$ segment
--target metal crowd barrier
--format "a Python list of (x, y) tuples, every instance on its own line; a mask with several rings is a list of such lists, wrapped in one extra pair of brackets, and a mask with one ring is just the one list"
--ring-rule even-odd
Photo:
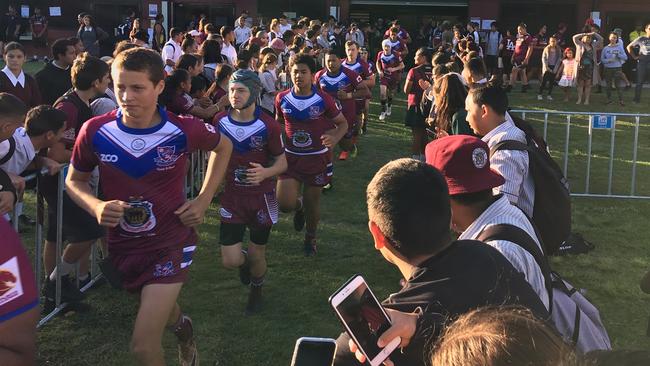
[[(185, 178), (185, 190), (187, 198), (195, 198), (200, 191), (202, 182), (203, 182), (206, 174), (208, 160), (210, 152), (200, 150), (190, 155), (190, 164), (188, 172)], [(198, 182), (199, 186), (196, 186)]]
[[(563, 142), (563, 159), (562, 166), (565, 177), (569, 178), (570, 142), (575, 136), (571, 135), (571, 126), (580, 127), (577, 123), (572, 124), (572, 117), (586, 117), (588, 122), (587, 135), (587, 145), (584, 190), (580, 191), (574, 190), (576, 185), (571, 185), (572, 196), (577, 197), (630, 199), (650, 199), (650, 196), (639, 195), (637, 191), (637, 178), (640, 122), (642, 118), (647, 119), (650, 123), (650, 114), (634, 113), (583, 112), (565, 111), (521, 110), (511, 110), (510, 113), (520, 114), (524, 120), (530, 116), (543, 117), (543, 136), (550, 149), (552, 145), (557, 144), (558, 140), (548, 141), (549, 117), (564, 117), (565, 138)], [(619, 193), (615, 194), (613, 191), (614, 169), (616, 138), (618, 117), (633, 119), (633, 126), (634, 132), (631, 162), (632, 162), (629, 194)], [(592, 168), (594, 130), (609, 130), (610, 137), (609, 142), (608, 172), (606, 177), (599, 176), (593, 177)], [(593, 179), (606, 179), (607, 183), (606, 192), (594, 193), (591, 183)]]
[[(44, 242), (43, 231), (45, 212), (45, 201), (39, 190), (40, 177), (48, 174), (47, 169), (42, 171), (33, 173), (24, 177), (26, 183), (31, 181), (36, 180), (36, 185), (35, 189), (36, 197), (36, 229), (34, 241), (35, 247), (33, 262), (38, 291), (42, 290), (42, 282), (44, 278), (42, 258)], [(66, 164), (61, 171), (58, 179), (57, 206), (57, 220), (56, 225), (57, 229), (56, 240), (56, 266), (60, 268), (61, 264), (61, 258), (64, 246), (63, 237), (63, 201), (65, 185), (65, 177), (64, 170), (68, 168)], [(69, 305), (61, 300), (61, 272), (57, 270), (56, 282), (55, 307), (53, 311), (43, 316), (40, 320), (37, 326), (39, 329)], [(91, 279), (88, 284), (81, 288), (81, 292), (85, 292), (97, 283), (102, 276), (97, 264), (98, 255), (97, 244), (91, 245), (90, 272)], [(18, 230), (18, 218), (14, 210), (12, 218), (12, 223), (15, 229)], [(78, 275), (79, 271), (77, 263), (76, 274)], [(78, 276), (77, 277), (77, 286), (79, 285)]]

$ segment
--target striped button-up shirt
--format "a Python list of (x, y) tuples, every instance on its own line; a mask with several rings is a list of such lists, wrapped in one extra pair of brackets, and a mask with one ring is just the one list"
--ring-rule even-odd
[[(501, 196), (492, 204), (460, 235), (459, 240), (475, 240), (488, 227), (500, 224), (507, 224), (515, 226), (522, 229), (533, 238), (543, 252), (539, 241), (529, 220), (520, 209), (512, 205), (505, 196)], [(539, 266), (532, 255), (518, 245), (509, 241), (499, 240), (487, 241), (487, 244), (495, 248), (505, 257), (506, 257), (516, 270), (522, 273), (527, 281), (538, 295), (548, 310), (549, 302), (548, 292), (545, 285), (544, 277)]]
[[(494, 188), (494, 194), (504, 194), (510, 202), (520, 208), (527, 216), (532, 218), (535, 192), (533, 178), (529, 171), (529, 161), (528, 152), (524, 151), (500, 150), (495, 152), (490, 158), (490, 164), (491, 168), (499, 172), (505, 179), (505, 183), (501, 186)], [(506, 112), (506, 120), (500, 125), (484, 136), (482, 140), (487, 143), (490, 149), (500, 142), (508, 140), (514, 140), (526, 143), (525, 133), (516, 127), (510, 116)]]

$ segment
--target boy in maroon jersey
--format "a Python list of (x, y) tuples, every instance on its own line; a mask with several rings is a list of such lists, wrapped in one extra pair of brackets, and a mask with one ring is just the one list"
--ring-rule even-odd
[[(305, 256), (312, 256), (316, 254), (316, 232), (320, 216), (320, 199), (322, 188), (330, 182), (333, 170), (331, 151), (334, 147), (348, 131), (347, 121), (334, 99), (324, 92), (317, 90), (312, 83), (316, 67), (315, 59), (307, 54), (297, 54), (290, 59), (289, 68), (293, 87), (277, 95), (275, 104), (276, 120), (285, 125), (286, 141), (286, 148), (288, 167), (287, 171), (279, 177), (277, 188), (279, 205), (282, 212), (295, 211), (294, 226), (297, 232), (303, 229), (306, 221), (306, 232), (304, 244)], [(302, 184), (302, 196), (298, 193)]]
[(517, 29), (517, 35), (515, 41), (515, 48), (512, 57), (512, 62), (513, 68), (511, 73), (510, 84), (507, 90), (511, 90), (515, 83), (519, 74), (523, 85), (522, 86), (521, 92), (525, 93), (529, 87), (527, 75), (527, 69), (535, 44), (533, 37), (528, 34), (526, 30), (526, 24), (520, 23)]
[(415, 67), (409, 70), (404, 88), (404, 92), (408, 95), (407, 100), (408, 105), (405, 122), (406, 126), (411, 128), (412, 132), (412, 157), (417, 160), (424, 161), (424, 151), (427, 141), (425, 117), (420, 105), (424, 91), (423, 86), (429, 86), (432, 80), (432, 66), (429, 61), (431, 58), (428, 54), (427, 48), (422, 47), (416, 52), (415, 59)]
[[(182, 286), (187, 278), (198, 237), (193, 227), (202, 223), (204, 214), (224, 176), (232, 149), (230, 140), (222, 137), (215, 128), (192, 117), (179, 117), (167, 112), (155, 103), (164, 86), (164, 63), (155, 51), (142, 48), (136, 48), (120, 53), (112, 64), (112, 73), (119, 109), (108, 114), (91, 119), (83, 125), (74, 146), (66, 187), (71, 198), (84, 209), (96, 217), (99, 224), (110, 228), (108, 239), (109, 252), (107, 272), (110, 282), (140, 295), (140, 304), (131, 341), (131, 350), (143, 365), (161, 365), (165, 363), (161, 341), (165, 328), (169, 327), (178, 338), (180, 365), (197, 365), (198, 359), (191, 319), (182, 313), (177, 301)], [(206, 177), (199, 195), (193, 201), (186, 201), (184, 182), (189, 154), (199, 149), (211, 152)], [(99, 170), (104, 201), (95, 197), (88, 183), (92, 171), (97, 165)]]
[[(267, 269), (265, 252), (272, 226), (278, 222), (278, 207), (275, 190), (275, 177), (288, 169), (281, 134), (281, 127), (272, 117), (263, 112), (256, 104), (262, 89), (262, 84), (257, 74), (250, 70), (237, 70), (230, 79), (229, 86), (230, 111), (224, 112), (215, 117), (214, 124), (219, 128), (220, 132), (231, 140), (234, 147), (226, 175), (226, 186), (222, 195), (220, 214), (221, 218), (220, 235), (221, 252), (224, 267), (232, 269), (240, 268), (240, 282), (251, 287), (246, 311), (246, 315), (260, 312), (262, 303), (262, 287)], [(250, 243), (247, 251), (242, 250), (243, 239), (247, 226), (250, 233)]]
[(514, 52), (515, 46), (515, 38), (512, 34), (511, 30), (507, 28), (505, 36), (502, 39), (501, 43), (499, 46), (500, 56), (502, 61), (503, 67), (503, 83), (505, 88), (508, 88), (510, 81), (510, 76), (513, 68), (512, 61), (512, 56)]
[(348, 131), (339, 144), (342, 150), (339, 156), (339, 160), (347, 160), (351, 151), (354, 158), (358, 150), (354, 138), (358, 131), (356, 104), (355, 98), (364, 98), (370, 95), (370, 93), (362, 78), (358, 73), (347, 68), (341, 67), (341, 62), (335, 50), (329, 50), (325, 58), (326, 68), (319, 71), (315, 76), (315, 83), (318, 88), (326, 93), (339, 102), (348, 124)]
[[(368, 62), (364, 60), (360, 57), (360, 49), (358, 43), (351, 41), (345, 43), (346, 59), (343, 59), (342, 66), (358, 73), (362, 78), (364, 83), (370, 91), (375, 87), (375, 81), (374, 72)], [(357, 120), (360, 125), (358, 131), (365, 134), (367, 120), (368, 110), (366, 103), (371, 99), (371, 91), (368, 97), (361, 99), (356, 99), (356, 108)], [(353, 136), (353, 143), (356, 143), (356, 136)]]
[(379, 52), (376, 59), (376, 66), (380, 79), (380, 98), (382, 111), (379, 117), (379, 121), (383, 121), (392, 114), (392, 96), (399, 86), (402, 71), (405, 66), (399, 53), (393, 52), (389, 38), (382, 41), (382, 51)]
[(386, 39), (391, 42), (390, 43), (392, 51), (398, 53), (403, 59), (408, 53), (408, 47), (405, 41), (399, 37), (399, 28), (393, 26), (390, 30), (389, 36), (390, 37)]

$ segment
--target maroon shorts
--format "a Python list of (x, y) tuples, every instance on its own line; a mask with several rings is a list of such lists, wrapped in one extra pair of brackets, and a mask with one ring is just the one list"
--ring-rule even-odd
[(189, 245), (185, 247), (169, 248), (162, 249), (154, 252), (133, 254), (111, 254), (110, 257), (112, 263), (116, 270), (120, 273), (122, 282), (122, 287), (129, 292), (139, 292), (144, 286), (152, 284), (160, 284), (183, 283), (187, 280), (187, 277), (196, 245)]
[(235, 195), (224, 192), (221, 199), (220, 217), (222, 222), (232, 224), (244, 224), (250, 227), (260, 229), (267, 229), (278, 222), (279, 212), (275, 189), (271, 192), (261, 194), (241, 195)]
[(400, 81), (401, 79), (401, 75), (399, 74), (392, 74), (392, 75), (388, 77), (384, 77), (380, 78), (380, 85), (383, 85), (387, 87), (391, 90), (396, 90), (399, 86)]
[(320, 187), (322, 187), (330, 183), (333, 173), (333, 168), (331, 152), (315, 155), (298, 155), (288, 152), (286, 154), (288, 165), (288, 170), (279, 177), (280, 180), (287, 179), (295, 179), (306, 185)]

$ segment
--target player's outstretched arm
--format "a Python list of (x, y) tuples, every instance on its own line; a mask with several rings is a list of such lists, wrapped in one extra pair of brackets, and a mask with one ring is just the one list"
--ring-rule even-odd
[(184, 203), (175, 213), (184, 225), (190, 227), (197, 226), (203, 223), (204, 215), (219, 187), (223, 181), (232, 151), (232, 144), (229, 138), (221, 138), (217, 146), (210, 155), (206, 175), (199, 195), (193, 200)]
[(95, 197), (92, 189), (89, 184), (91, 172), (83, 172), (75, 169), (73, 165), (70, 165), (66, 182), (66, 187), (68, 194), (73, 201), (96, 218), (99, 224), (103, 226), (116, 227), (119, 223), (124, 214), (124, 210), (130, 207), (127, 203), (119, 200), (107, 201), (102, 201)]

